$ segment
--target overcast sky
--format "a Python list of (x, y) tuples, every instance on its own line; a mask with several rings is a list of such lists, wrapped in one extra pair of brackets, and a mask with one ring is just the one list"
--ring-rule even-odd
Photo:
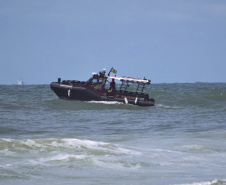
[(226, 82), (226, 0), (220, 0), (97, 0), (0, 0), (0, 84), (16, 84), (18, 79), (22, 77), (26, 84), (48, 84), (60, 77), (64, 79), (88, 80), (92, 72), (97, 72), (105, 68), (109, 71), (112, 66), (118, 71), (117, 75), (151, 79), (152, 83), (195, 82)]

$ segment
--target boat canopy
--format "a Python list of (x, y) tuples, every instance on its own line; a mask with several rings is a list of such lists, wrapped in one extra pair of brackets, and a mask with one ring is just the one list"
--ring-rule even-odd
[(144, 79), (146, 78), (142, 79), (136, 78), (127, 77), (123, 77), (111, 76), (107, 76), (108, 78), (117, 79), (115, 80), (120, 80), (121, 82), (125, 82), (130, 83), (128, 82), (135, 83), (146, 85), (146, 84), (149, 85), (151, 81), (152, 80)]

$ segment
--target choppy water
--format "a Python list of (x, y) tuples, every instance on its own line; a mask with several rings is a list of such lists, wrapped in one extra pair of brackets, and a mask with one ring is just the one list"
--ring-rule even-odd
[(0, 184), (106, 184), (222, 184), (226, 184), (226, 83), (195, 83), (193, 84), (152, 84), (150, 91), (150, 96), (156, 99), (156, 107), (143, 107), (120, 104), (116, 102), (85, 102), (61, 100), (50, 90), (49, 85), (19, 86), (10, 86), (0, 85)]

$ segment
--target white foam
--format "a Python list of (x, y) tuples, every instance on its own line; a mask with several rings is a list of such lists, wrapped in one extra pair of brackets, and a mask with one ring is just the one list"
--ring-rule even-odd
[(159, 104), (155, 104), (156, 107), (164, 108), (169, 109), (179, 109), (179, 107), (167, 106), (168, 105)]
[(92, 150), (96, 150), (110, 153), (121, 154), (125, 154), (134, 155), (141, 154), (138, 152), (123, 148), (120, 146), (115, 145), (113, 144), (102, 142), (93, 141), (89, 140), (69, 139), (62, 139), (63, 142), (64, 140), (63, 146), (61, 142), (60, 145), (60, 146), (69, 147), (86, 148)]
[(226, 180), (219, 180), (215, 179), (211, 181), (201, 182), (190, 183), (182, 184), (179, 185), (214, 185), (219, 183), (220, 184), (226, 184)]
[(133, 150), (125, 148), (123, 146), (115, 144), (105, 142), (89, 140), (85, 140), (73, 138), (64, 138), (60, 139), (52, 138), (48, 138), (46, 139), (7, 139), (8, 144), (6, 148), (4, 148), (5, 152), (11, 151), (21, 160), (13, 160), (4, 164), (4, 168), (12, 168), (13, 166), (20, 167), (38, 167), (61, 166), (76, 166), (93, 165), (99, 167), (115, 169), (136, 169), (140, 168), (139, 162), (134, 162), (133, 160), (135, 155), (140, 155), (140, 152), (137, 152), (136, 149)]
[(72, 164), (74, 160), (74, 164), (76, 164), (78, 162), (89, 162), (91, 161), (90, 156), (81, 154), (75, 155), (77, 154), (72, 154), (57, 152), (49, 152), (51, 153), (46, 153), (44, 157), (42, 157), (39, 155), (33, 155), (33, 157), (28, 159), (29, 160), (24, 159), (20, 164), (18, 163), (15, 165), (27, 166), (46, 166), (44, 167), (52, 166), (67, 165), (68, 163)]
[(82, 148), (85, 149), (83, 148), (92, 149), (100, 149), (104, 147), (106, 147), (110, 144), (108, 143), (100, 142), (88, 140), (73, 139), (69, 138), (64, 138), (66, 139), (57, 139), (59, 140), (55, 139), (55, 140), (53, 139), (48, 145), (53, 147), (60, 148), (80, 148), (78, 149)]
[(11, 147), (5, 148), (4, 147), (5, 152), (10, 152), (18, 150), (24, 151), (25, 150), (37, 152), (48, 150), (53, 151), (57, 151), (62, 149), (63, 148), (67, 150), (76, 149), (80, 151), (87, 151), (91, 150), (90, 152), (94, 151), (95, 152), (102, 152), (110, 154), (115, 154), (136, 155), (141, 153), (132, 150), (126, 149), (122, 147), (117, 145), (104, 142), (95, 141), (89, 140), (83, 140), (72, 138), (57, 139), (51, 138), (47, 138), (49, 139), (36, 139), (38, 140), (32, 139), (19, 140), (11, 139), (0, 139), (2, 140), (10, 143)]
[(117, 169), (126, 169), (135, 170), (140, 168), (142, 167), (138, 164), (135, 164), (131, 162), (125, 162), (125, 161), (123, 162), (115, 160), (111, 160), (107, 159), (109, 160), (97, 159), (93, 159), (94, 164), (100, 167), (106, 168)]
[(43, 145), (38, 143), (36, 140), (28, 139), (27, 140), (21, 141), (19, 142), (22, 144), (32, 148), (42, 148), (43, 146)]
[(60, 154), (46, 158), (42, 158), (41, 161), (43, 162), (58, 161), (68, 161), (66, 162), (73, 160), (85, 160), (90, 158), (86, 155), (82, 155), (66, 154)]
[(5, 138), (1, 138), (1, 140), (7, 142), (11, 142), (13, 140), (11, 139)]
[(213, 151), (211, 148), (199, 145), (185, 145), (182, 147), (189, 149), (189, 150), (202, 151)]
[(123, 104), (123, 102), (111, 101), (87, 101), (85, 102), (90, 103), (103, 104)]
[(10, 149), (2, 149), (1, 151), (0, 149), (0, 153), (1, 155), (10, 156), (14, 156), (17, 155), (13, 152), (8, 150)]

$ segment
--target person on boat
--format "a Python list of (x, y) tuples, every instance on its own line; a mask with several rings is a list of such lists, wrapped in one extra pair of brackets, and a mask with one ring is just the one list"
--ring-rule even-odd
[(107, 81), (110, 83), (110, 87), (108, 91), (110, 94), (114, 94), (114, 92), (116, 88), (115, 87), (115, 82), (113, 78), (111, 82)]

